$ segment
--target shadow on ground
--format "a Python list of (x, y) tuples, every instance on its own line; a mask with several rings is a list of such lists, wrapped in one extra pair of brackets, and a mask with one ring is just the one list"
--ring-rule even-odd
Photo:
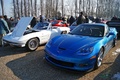
[[(21, 47), (16, 47), (16, 46), (15, 47), (11, 47), (11, 46), (0, 47), (0, 57), (8, 56), (8, 55), (16, 55), (16, 54), (21, 54), (26, 52), (27, 53), (30, 52), (28, 49), (26, 49), (24, 46), (22, 49)], [(38, 48), (46, 45), (45, 44), (41, 45)], [(31, 52), (32, 52), (32, 51)]]
[[(119, 54), (111, 66), (106, 69), (97, 75), (94, 79), (95, 80), (120, 80), (120, 79), (114, 78), (112, 77), (116, 74), (118, 73), (116, 72), (120, 72), (120, 54)], [(112, 63), (111, 61), (110, 63)], [(104, 64), (106, 64), (105, 62)], [(107, 64), (109, 64), (108, 62)]]
[(39, 51), (31, 52), (29, 53), (25, 56), (21, 58), (11, 61), (6, 64), (8, 68), (9, 67), (12, 70), (15, 75), (16, 76), (20, 79), (25, 80), (74, 80), (78, 79), (86, 74), (85, 72), (79, 72), (68, 70), (63, 69), (55, 67), (56, 66), (50, 66), (52, 65), (48, 64), (44, 58), (44, 54), (43, 50), (41, 50)]
[(8, 46), (6, 47), (0, 47), (0, 57), (3, 57), (9, 55), (20, 54), (26, 52), (27, 52), (26, 48), (13, 47)]

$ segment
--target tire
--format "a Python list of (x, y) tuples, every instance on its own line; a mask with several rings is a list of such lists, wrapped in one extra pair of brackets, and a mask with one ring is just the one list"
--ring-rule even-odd
[(34, 51), (38, 48), (39, 44), (39, 40), (37, 38), (33, 38), (29, 40), (26, 45), (26, 48), (31, 51)]
[(98, 69), (102, 64), (102, 63), (104, 52), (103, 48), (100, 49), (97, 59), (96, 58), (96, 62), (94, 68), (94, 69)]
[(114, 48), (117, 44), (117, 38), (115, 38), (113, 42), (113, 46)]

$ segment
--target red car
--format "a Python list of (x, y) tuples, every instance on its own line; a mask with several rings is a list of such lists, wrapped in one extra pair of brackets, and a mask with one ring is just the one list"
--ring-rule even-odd
[(69, 25), (70, 24), (66, 23), (62, 20), (52, 20), (54, 21), (50, 21), (52, 22), (52, 26), (63, 27), (68, 27)]

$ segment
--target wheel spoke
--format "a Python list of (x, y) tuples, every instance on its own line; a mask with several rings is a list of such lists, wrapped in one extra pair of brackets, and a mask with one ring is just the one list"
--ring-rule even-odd
[(98, 57), (98, 67), (101, 66), (103, 57), (103, 51), (101, 50)]
[(38, 44), (38, 39), (34, 38), (36, 39), (32, 39), (28, 42), (28, 46), (29, 50), (33, 50), (37, 49), (39, 42)]

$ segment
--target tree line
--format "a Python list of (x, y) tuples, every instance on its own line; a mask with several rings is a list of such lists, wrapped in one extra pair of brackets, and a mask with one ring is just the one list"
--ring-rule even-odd
[[(82, 11), (88, 15), (99, 17), (103, 17), (108, 18), (114, 16), (114, 15), (119, 16), (120, 10), (120, 4), (119, 0), (12, 0), (12, 5), (14, 6), (10, 8), (12, 8), (13, 15), (16, 19), (16, 17), (27, 16), (36, 16), (43, 15), (47, 17), (47, 18), (52, 17), (64, 16), (64, 14), (67, 15), (73, 15), (77, 16), (79, 13), (80, 12)], [(2, 14), (4, 15), (4, 0), (0, 0), (0, 2), (2, 10)]]

